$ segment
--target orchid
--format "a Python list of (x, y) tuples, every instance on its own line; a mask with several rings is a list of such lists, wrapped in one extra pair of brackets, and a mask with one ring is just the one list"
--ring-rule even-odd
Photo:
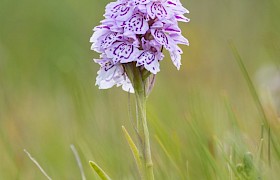
[(122, 86), (123, 90), (133, 93), (134, 92), (134, 88), (124, 66), (128, 64), (132, 64), (140, 70), (141, 72), (152, 75), (156, 75), (160, 70), (160, 61), (162, 61), (164, 56), (162, 51), (164, 47), (169, 52), (172, 62), (179, 71), (181, 64), (181, 54), (183, 53), (178, 44), (190, 45), (189, 44), (188, 40), (182, 36), (181, 31), (178, 25), (178, 22), (189, 22), (188, 18), (184, 16), (185, 13), (189, 13), (189, 11), (183, 7), (179, 0), (119, 0), (108, 4), (104, 15), (105, 19), (101, 21), (101, 25), (94, 28), (94, 32), (90, 40), (92, 44), (91, 49), (101, 54), (99, 59), (94, 61), (101, 66), (96, 79), (96, 85), (98, 85), (100, 89), (107, 89), (115, 86)]
[[(154, 180), (153, 167), (146, 114), (146, 100), (152, 89), (155, 81), (155, 76), (160, 70), (160, 62), (164, 59), (163, 49), (165, 48), (169, 52), (172, 62), (179, 71), (181, 64), (181, 57), (182, 51), (178, 44), (190, 45), (188, 40), (183, 36), (177, 22), (189, 22), (189, 19), (183, 15), (189, 11), (182, 6), (179, 0), (118, 0), (108, 4), (104, 15), (105, 19), (101, 21), (101, 25), (94, 28), (94, 32), (90, 40), (92, 44), (91, 49), (101, 54), (100, 58), (95, 60), (100, 66), (96, 80), (96, 84), (101, 89), (107, 89), (115, 86), (121, 86), (123, 90), (135, 94), (137, 117), (134, 125), (138, 139), (137, 148), (124, 127), (123, 128), (124, 132), (135, 158), (141, 180), (142, 179)], [(93, 168), (96, 168), (93, 163)]]

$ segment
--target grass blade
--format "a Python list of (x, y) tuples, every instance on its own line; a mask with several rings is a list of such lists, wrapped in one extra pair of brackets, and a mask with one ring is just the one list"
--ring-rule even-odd
[(78, 166), (79, 167), (82, 179), (82, 180), (86, 180), (86, 178), (83, 168), (79, 155), (74, 145), (72, 144), (71, 143), (70, 147), (74, 155), (77, 162)]
[(234, 165), (228, 157), (227, 157), (225, 152), (224, 151), (225, 148), (224, 147), (221, 141), (216, 137), (215, 136), (215, 141), (216, 141), (218, 146), (217, 146), (220, 150), (222, 152), (221, 154), (227, 163), (228, 165), (231, 169), (234, 174), (238, 179), (242, 179), (241, 175), (243, 174), (240, 175), (237, 170), (235, 166), (235, 163)]
[(241, 71), (246, 81), (249, 88), (251, 94), (259, 111), (262, 117), (263, 122), (266, 128), (268, 128), (268, 121), (264, 110), (259, 97), (257, 93), (256, 89), (245, 66), (241, 57), (239, 53), (233, 43), (234, 42), (230, 42), (230, 46), (233, 53)]
[[(277, 155), (278, 159), (280, 159), (280, 151), (279, 144), (277, 144), (277, 137), (276, 140), (271, 131), (270, 130), (270, 128), (266, 114), (259, 97), (258, 95), (255, 87), (245, 66), (241, 57), (239, 53), (234, 45), (234, 43), (230, 41), (229, 44), (237, 62), (239, 66), (246, 81), (253, 99), (254, 100), (258, 110), (259, 110), (260, 114), (262, 117), (262, 122), (264, 125), (264, 126), (269, 133), (270, 135), (270, 139), (273, 147)], [(270, 158), (270, 153), (269, 156)], [(270, 144), (270, 141), (269, 142)]]
[(104, 170), (99, 167), (95, 162), (91, 161), (89, 161), (89, 163), (92, 168), (99, 176), (102, 180), (111, 180), (111, 178), (106, 174)]
[(171, 155), (166, 148), (162, 142), (159, 138), (159, 137), (155, 135), (155, 138), (164, 152), (168, 158), (172, 163), (173, 165), (180, 174), (183, 180), (184, 178), (184, 177), (182, 173), (183, 172), (181, 172), (179, 167), (175, 161), (172, 157)]
[(143, 174), (141, 158), (140, 157), (139, 151), (136, 146), (128, 132), (124, 126), (122, 126), (122, 130), (127, 141), (129, 145), (134, 158), (139, 172), (141, 177), (142, 173)]
[(39, 169), (44, 175), (48, 180), (52, 180), (47, 174), (44, 170), (36, 160), (36, 159), (32, 157), (30, 153), (25, 149), (24, 150), (24, 151), (28, 156), (30, 159)]

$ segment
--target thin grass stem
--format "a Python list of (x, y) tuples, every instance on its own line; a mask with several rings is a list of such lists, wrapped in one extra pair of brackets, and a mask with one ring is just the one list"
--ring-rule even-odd
[(30, 153), (25, 149), (24, 148), (24, 152), (28, 155), (29, 158), (39, 169), (48, 180), (52, 180), (40, 165), (36, 160), (36, 159), (32, 157)]
[(71, 143), (70, 147), (74, 155), (76, 160), (81, 174), (82, 180), (86, 180), (86, 178), (83, 168), (79, 155), (74, 145), (72, 144)]

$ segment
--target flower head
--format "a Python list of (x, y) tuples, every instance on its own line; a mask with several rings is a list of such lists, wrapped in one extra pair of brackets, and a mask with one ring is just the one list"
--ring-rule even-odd
[(96, 80), (96, 85), (98, 85), (100, 89), (105, 89), (110, 88), (115, 85), (120, 86), (126, 91), (130, 92), (134, 92), (133, 87), (124, 67), (125, 64), (132, 63), (142, 71), (147, 71), (155, 76), (160, 70), (160, 62), (164, 57), (162, 51), (164, 47), (169, 53), (175, 67), (179, 70), (181, 63), (181, 54), (183, 53), (178, 44), (190, 45), (189, 44), (188, 40), (182, 36), (181, 31), (178, 25), (178, 22), (189, 22), (189, 19), (184, 16), (185, 13), (189, 13), (189, 11), (183, 7), (179, 0), (118, 0), (108, 4), (104, 15), (105, 19), (101, 21), (101, 25), (94, 28), (94, 32), (90, 40), (92, 44), (91, 49), (101, 54), (99, 59), (95, 60), (100, 66)]

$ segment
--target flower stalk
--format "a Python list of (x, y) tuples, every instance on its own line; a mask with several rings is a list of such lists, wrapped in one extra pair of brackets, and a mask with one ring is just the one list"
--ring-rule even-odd
[(140, 158), (142, 162), (144, 172), (140, 172), (141, 176), (141, 179), (154, 180), (153, 165), (150, 146), (149, 133), (147, 122), (146, 109), (146, 103), (147, 99), (146, 88), (147, 83), (146, 82), (147, 78), (144, 77), (144, 73), (145, 74), (142, 70), (131, 63), (125, 65), (125, 69), (133, 85), (135, 93), (136, 106), (137, 122), (137, 126), (136, 132), (139, 138), (138, 139), (138, 145)]

